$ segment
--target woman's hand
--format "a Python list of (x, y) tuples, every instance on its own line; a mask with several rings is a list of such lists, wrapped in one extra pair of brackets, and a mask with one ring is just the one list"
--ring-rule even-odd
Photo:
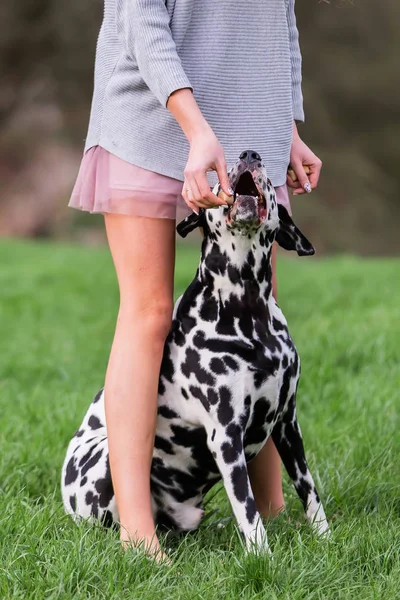
[[(214, 206), (226, 205), (233, 195), (229, 182), (223, 148), (202, 114), (191, 91), (187, 89), (181, 89), (174, 92), (168, 100), (167, 107), (180, 125), (190, 144), (190, 152), (184, 174), (184, 184), (182, 194), (187, 204), (197, 213), (199, 207), (208, 208)], [(206, 177), (207, 171), (216, 171), (223, 191), (228, 198), (223, 200), (212, 193)]]
[(227, 196), (232, 196), (233, 193), (230, 187), (223, 148), (211, 128), (206, 128), (205, 131), (194, 136), (191, 140), (188, 161), (184, 173), (185, 179), (182, 194), (186, 202), (191, 208), (197, 212), (196, 208), (207, 208), (215, 206), (226, 205), (226, 201), (219, 198), (212, 193), (206, 177), (206, 172), (213, 170), (217, 172), (218, 178), (221, 185), (222, 189)]
[[(293, 189), (293, 195), (298, 195), (310, 192), (317, 187), (322, 166), (321, 161), (300, 138), (295, 123), (293, 126), (293, 137), (290, 156), (290, 165), (297, 177), (297, 181), (294, 182), (288, 175), (287, 180), (287, 185)], [(304, 169), (305, 164), (309, 170), (308, 176)]]

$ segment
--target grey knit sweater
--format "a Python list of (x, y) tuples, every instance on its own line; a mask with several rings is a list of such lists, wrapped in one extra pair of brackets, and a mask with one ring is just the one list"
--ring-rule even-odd
[(188, 143), (180, 127), (166, 108), (167, 99), (174, 90), (191, 87), (202, 112), (224, 147), (228, 166), (232, 164), (243, 149), (252, 148), (260, 153), (265, 162), (269, 176), (276, 187), (285, 183), (291, 143), (293, 119), (303, 121), (301, 82), (301, 61), (294, 9), (294, 0), (105, 0), (104, 18), (97, 44), (94, 93), (88, 134), (85, 149), (99, 145), (132, 164), (182, 180), (189, 149)]

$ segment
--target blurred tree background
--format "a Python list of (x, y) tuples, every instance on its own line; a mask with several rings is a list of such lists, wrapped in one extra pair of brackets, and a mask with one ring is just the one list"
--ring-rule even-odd
[[(296, 219), (315, 243), (320, 253), (345, 252), (375, 255), (400, 255), (400, 205), (399, 201), (400, 175), (397, 160), (400, 155), (400, 107), (398, 85), (400, 46), (400, 3), (396, 0), (297, 0), (297, 14), (303, 57), (303, 71), (306, 123), (302, 128), (303, 138), (324, 161), (323, 178), (318, 192), (292, 202)], [(0, 235), (71, 237), (88, 241), (102, 237), (101, 218), (81, 214), (66, 207), (78, 168), (88, 121), (92, 88), (95, 45), (102, 16), (102, 0), (71, 0), (66, 3), (59, 0), (2, 0), (0, 7), (0, 182)]]

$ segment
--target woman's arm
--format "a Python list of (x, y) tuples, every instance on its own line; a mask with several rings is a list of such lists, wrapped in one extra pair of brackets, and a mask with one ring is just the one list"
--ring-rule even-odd
[(170, 18), (164, 0), (117, 0), (117, 18), (118, 30), (127, 54), (137, 61), (140, 74), (147, 85), (163, 106), (166, 106), (169, 97), (174, 90), (185, 88), (192, 88), (191, 84), (183, 69), (170, 28)]
[(289, 34), (289, 39), (291, 60), (292, 82), (292, 91), (293, 117), (295, 121), (304, 121), (303, 97), (301, 83), (302, 85), (302, 60), (299, 42), (299, 36), (296, 22), (295, 9), (295, 0), (288, 0), (287, 11), (287, 18)]
[(128, 54), (137, 61), (140, 73), (149, 88), (163, 105), (169, 109), (183, 130), (190, 144), (190, 152), (185, 171), (185, 181), (182, 193), (190, 208), (215, 206), (227, 203), (212, 195), (206, 176), (206, 171), (216, 170), (222, 188), (227, 195), (231, 195), (223, 149), (215, 135), (203, 116), (192, 93), (192, 86), (183, 69), (170, 28), (170, 18), (164, 0), (117, 0), (118, 28)]
[[(300, 138), (295, 121), (304, 121), (303, 97), (301, 85), (302, 83), (302, 60), (299, 43), (299, 36), (297, 28), (295, 12), (295, 0), (288, 0), (287, 14), (292, 72), (292, 92), (293, 114), (294, 121), (293, 126), (293, 135), (290, 158), (290, 163), (298, 178), (295, 183), (288, 175), (287, 180), (288, 186), (292, 188), (294, 195), (309, 193), (317, 187), (322, 165), (321, 161)], [(308, 177), (304, 169), (304, 165), (308, 165), (309, 171)]]
[(216, 171), (222, 188), (226, 195), (232, 196), (233, 192), (230, 188), (223, 148), (209, 125), (203, 116), (191, 91), (186, 88), (173, 93), (168, 100), (167, 107), (180, 125), (190, 144), (190, 150), (187, 164), (185, 170), (185, 178), (182, 195), (187, 203), (191, 208), (200, 207), (207, 207), (219, 205), (226, 205), (226, 201), (218, 198), (211, 192), (206, 175), (207, 171)]

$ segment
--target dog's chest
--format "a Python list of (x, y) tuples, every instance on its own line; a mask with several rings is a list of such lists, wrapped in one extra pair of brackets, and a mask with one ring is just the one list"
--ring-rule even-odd
[[(280, 331), (264, 332), (262, 339), (251, 340), (236, 336), (217, 336), (214, 329), (203, 325), (195, 328), (185, 335), (185, 344), (178, 344), (172, 336), (166, 346), (160, 380), (160, 415), (158, 427), (161, 436), (174, 443), (177, 422), (186, 430), (204, 428), (206, 423), (212, 423), (218, 431), (229, 432), (229, 427), (239, 427), (243, 433), (246, 448), (251, 456), (262, 447), (272, 428), (283, 412), (288, 390), (281, 394), (282, 388), (294, 388), (297, 380), (298, 362), (296, 350), (284, 324), (280, 327)], [(184, 451), (185, 456), (179, 458), (177, 462), (190, 461), (191, 452)], [(197, 443), (206, 444), (206, 439), (199, 439)], [(163, 414), (172, 419), (164, 419)]]

